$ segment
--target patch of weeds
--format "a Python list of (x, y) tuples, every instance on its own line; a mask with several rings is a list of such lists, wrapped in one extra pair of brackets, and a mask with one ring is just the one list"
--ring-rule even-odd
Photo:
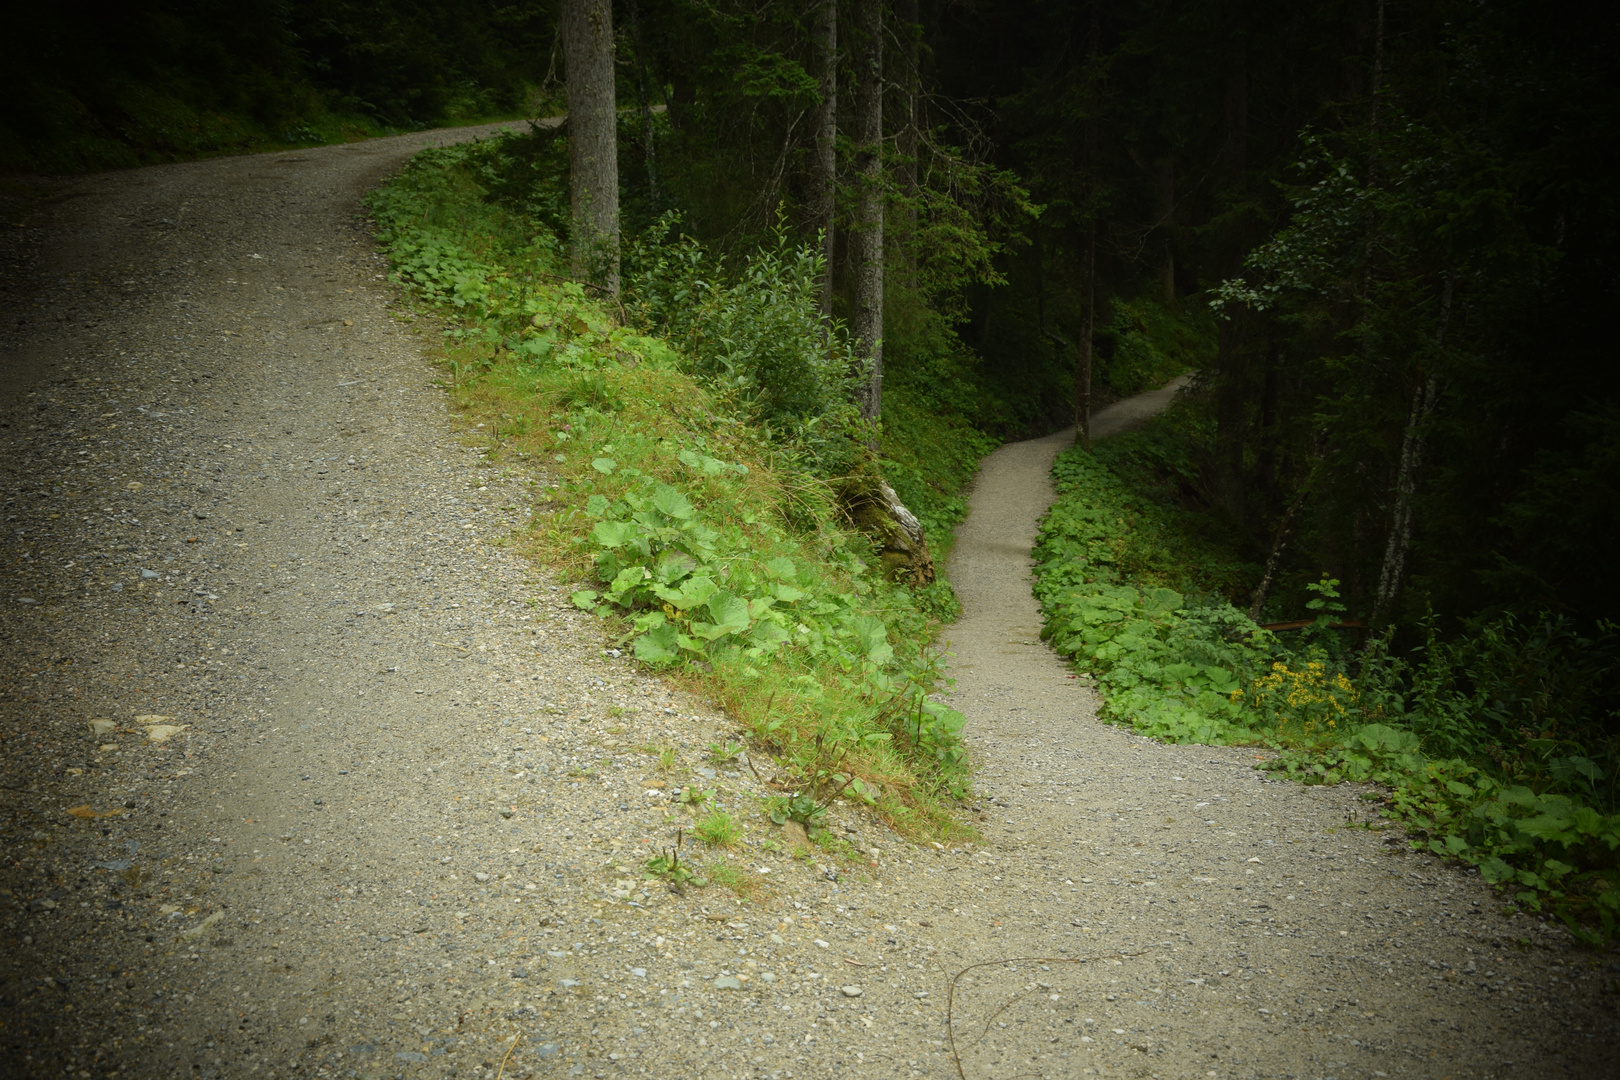
[(797, 793), (791, 796), (769, 796), (765, 801), (765, 809), (768, 817), (774, 824), (782, 825), (790, 820), (798, 822), (807, 826), (818, 825), (825, 817), (827, 807), (805, 793)]
[(717, 766), (724, 766), (732, 764), (740, 757), (744, 749), (742, 745), (728, 740), (724, 745), (717, 743), (709, 743), (706, 748), (709, 760)]
[(677, 892), (683, 892), (688, 885), (702, 887), (708, 885), (708, 880), (697, 873), (681, 859), (679, 852), (683, 839), (683, 833), (678, 830), (675, 846), (648, 859), (643, 866), (644, 877), (649, 880), (662, 880), (674, 887)]
[(707, 845), (728, 848), (734, 846), (740, 841), (742, 834), (742, 826), (734, 816), (723, 810), (715, 809), (695, 823), (693, 830), (695, 835)]
[(715, 789), (701, 789), (694, 785), (689, 785), (677, 792), (677, 800), (679, 804), (695, 811), (712, 801), (716, 794)]
[(748, 901), (757, 900), (767, 894), (768, 888), (758, 875), (749, 871), (746, 867), (733, 865), (722, 857), (709, 864), (704, 870), (711, 881), (728, 889), (741, 899)]

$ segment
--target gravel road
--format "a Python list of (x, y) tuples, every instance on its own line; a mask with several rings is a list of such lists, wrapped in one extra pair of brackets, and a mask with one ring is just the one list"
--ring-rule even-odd
[[(1613, 1076), (1615, 971), (1534, 919), (1503, 919), (1479, 880), (1345, 825), (1360, 807), (1352, 790), (1306, 790), (1261, 780), (1247, 751), (1161, 746), (1095, 723), (1092, 697), (1039, 642), (1027, 557), (1060, 438), (1008, 446), (986, 461), (952, 567), (967, 613), (950, 634), (980, 777), (976, 844), (914, 846), (839, 807), (832, 824), (861, 860), (794, 848), (758, 815), (754, 770), (707, 761), (704, 744), (736, 736), (729, 720), (615, 656), (554, 573), (507, 541), (543, 509), (547, 477), (491, 465), (422, 358), (432, 331), (400, 304), (362, 230), (360, 196), (420, 146), (479, 134), (463, 129), (291, 153), (203, 162), (8, 188), (0, 247), (0, 472), (4, 472), (0, 655), (0, 1062), (16, 1077), (590, 1077), (1543, 1076)], [(693, 781), (748, 821), (746, 840), (723, 857), (769, 891), (751, 904), (716, 886), (674, 894), (638, 873), (691, 819), (672, 794)]]

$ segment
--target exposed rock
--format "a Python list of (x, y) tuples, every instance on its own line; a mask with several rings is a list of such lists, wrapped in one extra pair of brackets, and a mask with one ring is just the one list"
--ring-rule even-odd
[(879, 476), (861, 472), (844, 480), (839, 493), (841, 505), (853, 524), (870, 539), (884, 575), (890, 579), (908, 585), (926, 585), (935, 581), (935, 571), (919, 521), (903, 504), (891, 486)]

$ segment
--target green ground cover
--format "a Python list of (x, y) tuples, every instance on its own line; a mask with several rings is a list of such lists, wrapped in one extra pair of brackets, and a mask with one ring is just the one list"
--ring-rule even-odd
[[(520, 543), (582, 584), (573, 602), (603, 618), (606, 632), (644, 664), (672, 674), (722, 704), (775, 758), (790, 789), (792, 816), (811, 820), (834, 796), (861, 802), (907, 834), (938, 835), (957, 831), (950, 806), (967, 791), (969, 771), (958, 714), (928, 699), (943, 677), (934, 639), (939, 620), (955, 610), (947, 584), (908, 589), (878, 574), (871, 543), (843, 517), (835, 494), (846, 473), (875, 467), (847, 404), (847, 349), (839, 330), (829, 351), (815, 309), (814, 254), (780, 237), (731, 270), (679, 236), (642, 242), (627, 260), (623, 302), (610, 302), (567, 278), (559, 240), (523, 202), (499, 197), (515, 143), (500, 139), (422, 153), (370, 200), (382, 242), (402, 283), (448, 323), (443, 365), (457, 405), (491, 458), (534, 480), (539, 512)], [(962, 512), (959, 490), (986, 441), (960, 417), (931, 414), (900, 392), (889, 404), (898, 418), (881, 453), (921, 512), (931, 537), (945, 536)]]
[(1595, 640), (1550, 615), (1527, 621), (1506, 614), (1446, 639), (1431, 625), (1425, 642), (1398, 655), (1386, 636), (1363, 642), (1357, 630), (1333, 628), (1342, 611), (1337, 582), (1327, 577), (1310, 586), (1309, 625), (1285, 634), (1262, 629), (1231, 601), (1251, 591), (1259, 568), (1242, 562), (1210, 516), (1182, 509), (1166, 492), (1174, 489), (1188, 412), (1174, 408), (1170, 414), (1089, 454), (1075, 448), (1060, 455), (1053, 472), (1059, 495), (1040, 531), (1036, 589), (1045, 617), (1044, 637), (1094, 679), (1105, 698), (1104, 718), (1165, 741), (1263, 745), (1278, 751), (1263, 767), (1306, 783), (1366, 782), (1378, 785), (1372, 827), (1402, 826), (1412, 846), (1469, 862), (1514, 905), (1552, 912), (1591, 941), (1611, 936), (1620, 907), (1620, 814), (1615, 813), (1615, 745), (1602, 737), (1617, 644), (1612, 626)]

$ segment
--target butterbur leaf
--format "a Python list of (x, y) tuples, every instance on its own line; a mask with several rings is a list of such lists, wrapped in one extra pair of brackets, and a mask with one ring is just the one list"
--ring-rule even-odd
[(571, 594), (571, 601), (582, 610), (595, 611), (599, 594), (593, 590), (580, 590)]
[(659, 484), (652, 498), (652, 506), (668, 517), (680, 520), (692, 518), (696, 512), (692, 505), (679, 490), (669, 485)]
[(792, 603), (804, 598), (807, 594), (802, 590), (791, 585), (778, 583), (772, 586), (772, 592), (776, 600), (785, 603)]
[(718, 586), (707, 576), (699, 575), (688, 578), (677, 587), (655, 585), (653, 589), (656, 596), (683, 612), (704, 604), (718, 591)]
[(605, 548), (617, 548), (637, 537), (641, 531), (635, 522), (624, 521), (601, 521), (592, 529), (592, 537)]
[(609, 512), (611, 505), (604, 495), (594, 494), (589, 497), (586, 506), (586, 512), (589, 516), (599, 518), (606, 516)]
[(787, 583), (796, 582), (796, 566), (791, 560), (784, 557), (776, 557), (766, 561), (763, 566), (771, 576), (778, 578), (783, 582)]
[(686, 577), (696, 570), (700, 564), (694, 556), (677, 549), (670, 548), (660, 552), (657, 561), (657, 578), (661, 583), (672, 584)]
[(674, 663), (679, 659), (679, 651), (678, 632), (673, 624), (665, 623), (641, 635), (634, 641), (633, 652), (637, 659), (650, 664), (663, 665)]
[(868, 661), (879, 664), (885, 663), (893, 657), (893, 651), (887, 640), (887, 628), (881, 619), (871, 616), (858, 616), (850, 620), (849, 626), (854, 631), (862, 652)]
[(613, 473), (617, 466), (617, 462), (610, 457), (604, 457), (595, 458), (591, 463), (593, 469), (605, 475), (609, 475)]
[(1491, 856), (1479, 864), (1480, 874), (1488, 884), (1500, 884), (1513, 878), (1515, 873), (1512, 867), (1499, 857)]
[(750, 625), (749, 608), (747, 600), (730, 593), (723, 593), (709, 599), (707, 606), (715, 625), (714, 638), (729, 633), (745, 632)]

